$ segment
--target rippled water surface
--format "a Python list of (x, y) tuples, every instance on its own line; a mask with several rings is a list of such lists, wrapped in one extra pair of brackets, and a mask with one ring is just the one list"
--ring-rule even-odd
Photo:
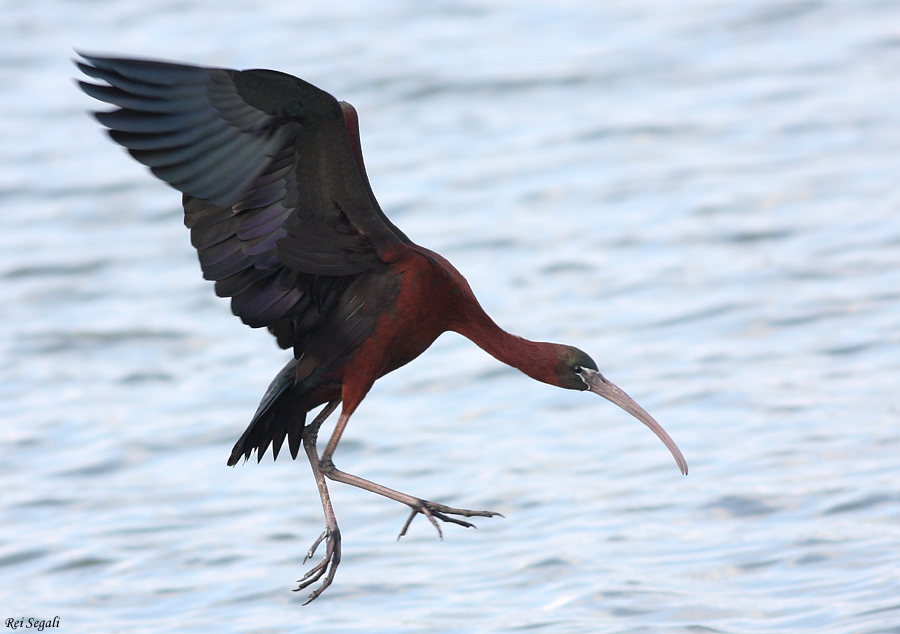
[[(900, 633), (900, 180), (900, 4), (880, 1), (507, 1), (273, 2), (1, 0), (0, 5), (0, 347), (0, 618), (59, 618), (61, 632), (247, 632), (852, 633)], [(358, 107), (370, 179), (384, 209), (414, 240), (446, 255), (467, 277), (499, 324), (526, 337), (577, 344), (660, 420), (684, 450), (692, 472), (683, 478), (662, 445), (639, 423), (599, 398), (536, 384), (456, 335), (446, 335), (423, 357), (379, 382), (356, 414), (335, 457), (340, 467), (405, 491), (451, 504), (503, 512), (474, 531), (448, 526), (442, 543), (422, 519), (397, 543), (406, 510), (394, 502), (336, 484), (331, 488), (344, 535), (344, 559), (333, 587), (309, 607), (289, 589), (306, 568), (302, 556), (324, 525), (309, 467), (286, 459), (228, 468), (224, 462), (284, 357), (265, 332), (244, 328), (202, 278), (182, 223), (178, 196), (114, 146), (84, 112), (95, 105), (73, 87), (72, 48), (240, 67), (272, 67), (299, 75)]]

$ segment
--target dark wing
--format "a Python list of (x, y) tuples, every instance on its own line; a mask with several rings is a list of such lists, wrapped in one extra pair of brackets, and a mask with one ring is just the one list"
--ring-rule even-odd
[(108, 85), (79, 82), (84, 92), (119, 109), (95, 114), (113, 138), (161, 179), (184, 193), (185, 224), (191, 229), (191, 241), (198, 251), (205, 279), (215, 280), (217, 295), (232, 298), (232, 311), (251, 327), (268, 326), (282, 347), (294, 347), (296, 356), (302, 352), (305, 334), (315, 328), (359, 274), (382, 269), (409, 240), (386, 218), (373, 197), (362, 162), (355, 111), (327, 93), (296, 77), (269, 70), (242, 71), (158, 62), (82, 55), (80, 70)]

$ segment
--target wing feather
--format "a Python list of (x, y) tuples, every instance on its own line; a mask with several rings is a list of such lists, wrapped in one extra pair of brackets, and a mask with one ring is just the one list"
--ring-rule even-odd
[(371, 193), (362, 163), (355, 120), (345, 120), (347, 109), (328, 94), (293, 76), (266, 70), (238, 71), (161, 62), (83, 55), (77, 66), (88, 76), (105, 84), (79, 82), (85, 93), (118, 109), (95, 114), (110, 131), (111, 137), (160, 178), (184, 193), (185, 220), (206, 278), (217, 282), (216, 293), (232, 299), (232, 311), (250, 326), (270, 326), (286, 318), (295, 318), (301, 331), (312, 329), (324, 316), (322, 309), (333, 304), (354, 277), (382, 265), (384, 254), (407, 238), (387, 221)]
[[(231, 298), (231, 311), (250, 327), (267, 327), (282, 348), (293, 348), (295, 359), (277, 376), (249, 427), (235, 447), (229, 465), (256, 450), (260, 458), (270, 444), (276, 458), (286, 439), (292, 457), (299, 453), (304, 411), (316, 404), (302, 399), (313, 383), (300, 383), (315, 370), (341, 362), (368, 337), (397, 294), (399, 282), (388, 266), (413, 243), (383, 214), (373, 194), (363, 165), (356, 110), (305, 81), (283, 73), (260, 69), (243, 71), (160, 62), (85, 55), (76, 64), (86, 76), (103, 83), (79, 82), (85, 93), (117, 109), (95, 114), (114, 140), (161, 179), (182, 192), (185, 220), (205, 278), (215, 281), (216, 295)], [(333, 382), (327, 388), (329, 401), (339, 393)]]

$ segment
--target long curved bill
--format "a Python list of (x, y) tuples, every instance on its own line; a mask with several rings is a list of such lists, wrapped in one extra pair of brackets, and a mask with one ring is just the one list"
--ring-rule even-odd
[(674, 457), (683, 475), (688, 475), (688, 466), (679, 448), (659, 423), (629, 396), (617, 386), (603, 377), (601, 373), (588, 369), (584, 369), (581, 376), (588, 386), (588, 390), (603, 397), (629, 413), (650, 428), (662, 441)]

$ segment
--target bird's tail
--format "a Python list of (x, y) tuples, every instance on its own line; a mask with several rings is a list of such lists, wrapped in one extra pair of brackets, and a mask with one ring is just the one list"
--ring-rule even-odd
[(273, 459), (276, 459), (286, 436), (292, 458), (296, 458), (300, 448), (302, 431), (305, 424), (306, 408), (300, 407), (295, 388), (297, 384), (296, 372), (297, 360), (292, 358), (272, 381), (265, 393), (257, 410), (247, 428), (235, 445), (227, 463), (230, 467), (234, 465), (242, 458), (248, 459), (255, 448), (259, 462), (271, 442), (273, 453)]

